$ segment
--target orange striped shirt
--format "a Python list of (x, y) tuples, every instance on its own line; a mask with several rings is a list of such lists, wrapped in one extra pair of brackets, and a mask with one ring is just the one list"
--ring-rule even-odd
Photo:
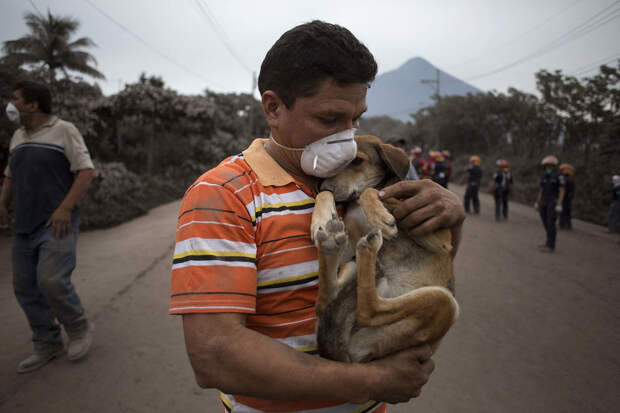
[[(216, 167), (202, 175), (186, 192), (180, 209), (172, 270), (170, 314), (238, 312), (247, 314), (246, 326), (296, 349), (311, 354), (317, 354), (315, 331), (316, 316), (314, 309), (318, 288), (318, 262), (317, 251), (310, 237), (310, 227), (315, 195), (309, 188), (286, 173), (264, 149), (265, 139), (257, 139), (242, 154), (229, 157)], [(315, 401), (292, 401), (270, 400), (222, 394), (221, 398), (226, 411), (238, 413), (303, 411), (319, 413), (385, 412), (385, 404), (370, 402), (362, 405)]]

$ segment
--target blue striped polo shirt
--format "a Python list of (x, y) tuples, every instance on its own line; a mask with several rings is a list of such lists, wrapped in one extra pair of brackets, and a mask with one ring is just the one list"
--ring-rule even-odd
[[(24, 126), (15, 131), (10, 144), (9, 161), (4, 173), (12, 181), (13, 205), (15, 216), (15, 232), (19, 234), (30, 234), (44, 225), (65, 198), (73, 183), (75, 173), (80, 170), (94, 168), (91, 158), (81, 135), (73, 124), (52, 116), (49, 120), (31, 135), (27, 135)], [(77, 214), (77, 207), (72, 213)]]

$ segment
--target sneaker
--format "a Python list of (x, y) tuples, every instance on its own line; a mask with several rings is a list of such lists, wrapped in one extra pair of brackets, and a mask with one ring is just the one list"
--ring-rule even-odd
[(545, 253), (553, 253), (554, 251), (555, 250), (547, 246), (544, 246), (546, 247), (540, 249), (539, 251)]
[(40, 368), (55, 358), (60, 356), (64, 354), (65, 352), (64, 346), (60, 345), (60, 346), (42, 350), (37, 351), (33, 354), (24, 360), (18, 365), (17, 369), (17, 373), (26, 373), (34, 371)]
[(79, 360), (85, 356), (88, 352), (92, 343), (93, 334), (92, 333), (94, 330), (94, 324), (88, 321), (88, 326), (85, 332), (75, 335), (72, 338), (70, 335), (70, 340), (68, 346), (68, 356), (69, 360), (74, 361)]

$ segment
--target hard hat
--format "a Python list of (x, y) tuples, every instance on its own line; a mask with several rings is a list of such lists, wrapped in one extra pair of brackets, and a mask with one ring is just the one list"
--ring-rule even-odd
[(433, 160), (437, 160), (438, 157), (441, 157), (441, 153), (439, 151), (433, 150), (431, 151), (429, 151), (429, 158)]
[(440, 162), (444, 160), (442, 154), (438, 151), (433, 151), (429, 152), (429, 158), (437, 162)]
[(612, 177), (612, 181), (614, 185), (615, 186), (616, 186), (620, 185), (620, 175), (615, 175)]
[(569, 175), (573, 175), (575, 170), (575, 168), (570, 164), (564, 163), (559, 166), (559, 168), (560, 172)]
[(448, 150), (442, 150), (441, 153), (445, 158), (450, 158), (451, 156), (451, 152)]
[(481, 161), (480, 157), (476, 155), (472, 155), (469, 159), (469, 162), (476, 165), (480, 165)]
[(506, 160), (502, 159), (501, 161), (500, 159), (500, 165), (498, 166), (501, 166), (503, 168), (508, 168), (509, 166), (509, 162)]
[(557, 157), (556, 157), (553, 155), (547, 155), (549, 156), (544, 157), (541, 163), (543, 166), (546, 165), (550, 165), (557, 166), (559, 162)]
[(418, 155), (422, 153), (422, 148), (418, 146), (417, 146), (410, 150), (411, 154)]

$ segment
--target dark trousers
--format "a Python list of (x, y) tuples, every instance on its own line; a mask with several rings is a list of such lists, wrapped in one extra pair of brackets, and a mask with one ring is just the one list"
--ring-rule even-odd
[(556, 237), (556, 223), (557, 215), (555, 210), (556, 202), (549, 202), (551, 203), (541, 204), (539, 210), (542, 222), (545, 229), (547, 238), (546, 242), (546, 246), (552, 249), (555, 249)]
[(563, 229), (572, 229), (572, 224), (571, 220), (572, 216), (572, 199), (564, 199), (562, 206), (562, 211), (560, 215), (559, 222), (559, 227)]
[(478, 185), (468, 185), (464, 197), (464, 208), (467, 213), (471, 212), (470, 211), (470, 205), (473, 201), (473, 209), (476, 214), (480, 214), (479, 189)]
[(500, 212), (502, 212), (505, 219), (509, 218), (508, 217), (508, 205), (509, 191), (498, 190), (494, 192), (495, 206), (495, 216), (496, 220), (500, 220)]

